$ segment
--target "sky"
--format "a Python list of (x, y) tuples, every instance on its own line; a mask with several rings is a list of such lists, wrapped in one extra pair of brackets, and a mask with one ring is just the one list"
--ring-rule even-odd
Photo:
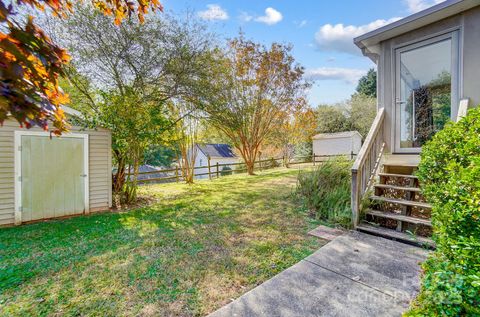
[(312, 106), (341, 102), (349, 98), (354, 91), (359, 78), (375, 65), (366, 57), (362, 56), (360, 50), (353, 43), (353, 38), (362, 34), (438, 3), (443, 0), (285, 0), (269, 1), (265, 0), (162, 0), (165, 10), (177, 13), (191, 11), (221, 37), (230, 38), (237, 36), (240, 30), (244, 33), (246, 38), (268, 45), (273, 42), (293, 44), (293, 54), (298, 63), (305, 67), (305, 76), (314, 83), (308, 94), (308, 98)]

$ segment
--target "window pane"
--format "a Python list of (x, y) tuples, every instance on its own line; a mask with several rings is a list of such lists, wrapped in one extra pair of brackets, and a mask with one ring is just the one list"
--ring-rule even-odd
[(438, 131), (442, 129), (446, 122), (450, 119), (451, 111), (451, 80), (452, 40), (446, 40), (401, 53), (400, 58), (400, 144), (401, 148), (420, 147)]

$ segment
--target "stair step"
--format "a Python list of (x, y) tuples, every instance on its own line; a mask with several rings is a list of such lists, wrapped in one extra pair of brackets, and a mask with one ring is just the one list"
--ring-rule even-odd
[(374, 210), (368, 210), (367, 209), (366, 214), (374, 216), (379, 217), (396, 220), (399, 221), (406, 222), (418, 225), (423, 225), (432, 227), (431, 226), (431, 221), (427, 219), (422, 219), (420, 218), (403, 215), (389, 212), (385, 212)]
[(418, 179), (418, 177), (414, 175), (405, 174), (401, 174), (385, 173), (380, 173), (378, 174), (379, 176), (388, 177), (407, 178), (414, 179)]
[(427, 247), (433, 249), (435, 248), (435, 243), (431, 239), (424, 237), (419, 236), (415, 236), (402, 232), (382, 227), (373, 226), (365, 223), (361, 223), (355, 228), (359, 231), (394, 240), (401, 242), (410, 244), (418, 246)]
[(380, 201), (388, 203), (393, 203), (402, 205), (407, 206), (418, 207), (422, 208), (431, 209), (431, 205), (427, 203), (415, 201), (401, 199), (393, 198), (387, 198), (387, 197), (372, 195), (374, 196), (370, 196), (370, 199), (378, 201)]
[(420, 188), (416, 187), (406, 187), (393, 185), (383, 184), (376, 184), (373, 186), (377, 188), (388, 189), (399, 190), (404, 191), (417, 192), (421, 192)]

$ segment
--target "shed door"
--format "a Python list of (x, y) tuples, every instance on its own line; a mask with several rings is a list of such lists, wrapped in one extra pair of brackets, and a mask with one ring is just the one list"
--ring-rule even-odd
[(86, 140), (82, 137), (50, 138), (49, 136), (21, 135), (21, 187), (21, 203), (22, 221), (28, 221), (83, 213), (86, 208), (86, 181), (85, 146)]

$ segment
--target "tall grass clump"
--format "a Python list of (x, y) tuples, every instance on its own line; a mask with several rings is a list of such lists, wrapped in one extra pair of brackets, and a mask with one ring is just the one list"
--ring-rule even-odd
[(351, 208), (350, 204), (351, 198), (351, 176), (350, 169), (352, 164), (351, 161), (344, 159), (328, 160), (312, 170), (306, 171), (301, 171), (298, 176), (296, 191), (297, 198), (301, 199), (311, 216), (329, 223), (346, 227), (350, 226), (351, 222)]

